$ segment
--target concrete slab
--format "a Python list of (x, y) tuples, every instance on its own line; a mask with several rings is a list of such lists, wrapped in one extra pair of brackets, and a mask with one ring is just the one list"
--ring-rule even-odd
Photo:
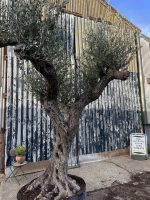
[[(150, 171), (150, 159), (148, 160), (141, 161), (133, 160), (128, 156), (118, 156), (120, 157), (115, 157), (107, 160), (82, 164), (79, 168), (71, 169), (69, 171), (70, 174), (75, 174), (73, 175), (81, 176), (85, 181), (87, 185), (87, 191), (92, 191), (111, 186), (111, 185), (119, 182), (120, 183), (125, 183), (130, 181), (130, 175), (146, 171)], [(21, 184), (20, 186), (18, 185), (14, 178), (9, 179), (6, 183), (2, 180), (0, 187), (0, 200), (16, 200), (16, 196), (18, 189), (28, 182), (41, 174), (43, 172), (39, 172), (37, 173), (27, 174), (28, 179), (27, 181), (24, 177), (18, 176), (18, 178), (23, 178), (20, 180)], [(93, 196), (88, 195), (87, 199), (90, 200), (95, 200)], [(96, 196), (95, 199), (96, 200)]]

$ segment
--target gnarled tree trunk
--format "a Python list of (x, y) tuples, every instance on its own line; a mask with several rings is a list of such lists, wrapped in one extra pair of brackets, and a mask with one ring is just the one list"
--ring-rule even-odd
[(41, 190), (40, 194), (34, 199), (41, 200), (48, 200), (53, 199), (58, 200), (62, 200), (72, 196), (77, 193), (80, 189), (78, 185), (75, 180), (68, 176), (68, 162), (69, 154), (74, 137), (76, 134), (78, 130), (79, 124), (79, 116), (80, 114), (78, 110), (71, 111), (68, 115), (69, 116), (70, 116), (66, 122), (65, 120), (65, 124), (62, 123), (64, 123), (62, 119), (63, 119), (60, 113), (56, 113), (56, 109), (52, 110), (52, 104), (50, 109), (46, 107), (47, 110), (50, 116), (54, 110), (52, 121), (56, 131), (56, 140), (55, 145), (51, 159), (48, 167), (44, 173), (30, 185), (28, 186), (27, 191), (29, 190), (33, 190), (33, 192), (36, 187), (41, 186)]

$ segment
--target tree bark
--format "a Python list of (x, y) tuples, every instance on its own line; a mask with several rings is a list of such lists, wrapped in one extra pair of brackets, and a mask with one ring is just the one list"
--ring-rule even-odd
[[(62, 200), (66, 198), (66, 197), (70, 197), (77, 192), (80, 188), (72, 179), (68, 177), (68, 161), (70, 145), (66, 140), (66, 138), (60, 137), (60, 133), (56, 131), (56, 141), (54, 150), (50, 165), (49, 166), (41, 178), (42, 182), (41, 192), (36, 199), (40, 200), (43, 199), (53, 199), (55, 197), (54, 199), (56, 200)], [(49, 188), (52, 188), (51, 192), (50, 190), (49, 192)]]
[(77, 193), (80, 189), (75, 180), (71, 179), (72, 178), (68, 176), (68, 162), (69, 154), (74, 137), (75, 136), (79, 126), (79, 118), (80, 114), (78, 110), (75, 112), (79, 114), (73, 114), (72, 108), (68, 114), (68, 120), (64, 122), (63, 119), (62, 115), (59, 111), (59, 108), (57, 111), (57, 106), (54, 107), (54, 102), (51, 101), (44, 104), (49, 116), (51, 117), (52, 122), (55, 127), (56, 135), (56, 139), (55, 146), (53, 152), (53, 154), (48, 167), (42, 176), (41, 176), (37, 179), (28, 187), (27, 191), (29, 190), (33, 191), (35, 187), (41, 186), (41, 191), (39, 195), (34, 199), (39, 200), (48, 200), (52, 199), (57, 200), (62, 200), (72, 196)]

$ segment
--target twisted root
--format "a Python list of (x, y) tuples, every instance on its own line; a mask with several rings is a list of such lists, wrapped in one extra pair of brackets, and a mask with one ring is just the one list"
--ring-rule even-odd
[[(47, 180), (41, 188), (41, 192), (40, 193), (34, 200), (48, 200), (52, 199), (57, 200), (62, 200), (67, 198), (65, 197), (70, 197), (77, 193), (80, 189), (81, 188), (77, 185), (76, 181), (69, 177), (66, 177), (64, 181), (57, 180), (56, 178), (55, 183), (53, 186), (49, 184), (49, 180), (48, 182)], [(49, 193), (49, 191), (51, 188), (52, 190)]]
[(35, 179), (27, 188), (27, 191), (31, 191), (35, 189), (40, 186), (41, 186), (40, 178)]

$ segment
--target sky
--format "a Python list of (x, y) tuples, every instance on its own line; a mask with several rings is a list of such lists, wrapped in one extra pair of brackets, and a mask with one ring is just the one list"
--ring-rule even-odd
[(109, 3), (125, 17), (139, 28), (141, 29), (143, 34), (150, 37), (150, 0), (108, 0)]

